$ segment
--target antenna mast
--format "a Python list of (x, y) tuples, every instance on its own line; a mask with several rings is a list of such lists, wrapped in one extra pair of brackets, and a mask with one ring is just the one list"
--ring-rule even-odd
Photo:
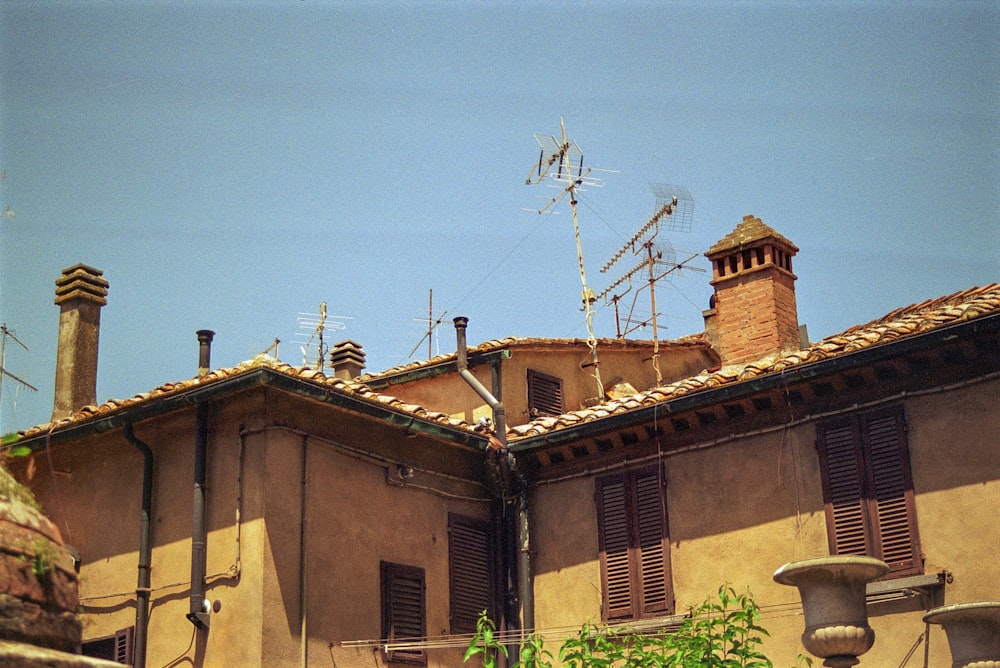
[[(346, 328), (346, 324), (342, 320), (351, 319), (346, 316), (328, 316), (332, 321), (328, 321), (326, 301), (320, 303), (319, 314), (299, 313), (297, 320), (300, 330), (300, 336), (304, 336), (304, 331), (313, 331), (306, 341), (298, 341), (303, 355), (303, 366), (309, 368), (308, 359), (310, 352), (314, 352), (316, 359), (315, 370), (322, 371), (327, 363), (326, 359), (329, 349), (324, 339), (324, 333), (327, 328), (334, 330), (342, 330)], [(276, 340), (275, 349), (278, 342)]]
[[(602, 180), (591, 176), (592, 168), (583, 168), (583, 156), (581, 148), (566, 136), (565, 125), (561, 116), (560, 121), (561, 137), (537, 134), (535, 136), (541, 150), (536, 175), (534, 166), (526, 181), (526, 185), (536, 185), (548, 179), (564, 184), (559, 194), (554, 197), (541, 209), (536, 210), (538, 214), (553, 213), (552, 208), (567, 195), (572, 215), (580, 277), (582, 285), (582, 300), (588, 335), (587, 341), (591, 354), (591, 363), (599, 397), (604, 398), (605, 392), (600, 375), (597, 342), (593, 329), (593, 305), (596, 300), (593, 290), (589, 288), (586, 277), (577, 211), (577, 192), (582, 192), (584, 186), (599, 187), (603, 185)], [(554, 165), (557, 173), (551, 174)]]
[(6, 346), (6, 341), (9, 338), (22, 347), (26, 351), (30, 350), (27, 346), (17, 338), (13, 332), (7, 328), (5, 323), (0, 326), (0, 399), (2, 399), (2, 395), (3, 379), (9, 378), (32, 391), (38, 391), (36, 387), (6, 370), (5, 364)]
[[(631, 278), (646, 269), (650, 300), (654, 350), (652, 359), (657, 385), (663, 381), (659, 365), (659, 338), (655, 289), (655, 282), (670, 274), (683, 268), (705, 271), (686, 264), (699, 255), (693, 255), (676, 264), (674, 251), (667, 240), (665, 248), (658, 247), (655, 241), (662, 227), (666, 231), (690, 231), (693, 208), (693, 200), (686, 187), (661, 184), (650, 184), (656, 199), (654, 213), (636, 233), (601, 269), (601, 273), (606, 273), (627, 253), (637, 256), (645, 256), (640, 262), (627, 271), (597, 297), (602, 300), (617, 287), (628, 281), (629, 287), (621, 294), (614, 294), (611, 298), (615, 306), (617, 338), (622, 338), (637, 327), (645, 325), (649, 321), (645, 321), (630, 329), (632, 311), (641, 288), (635, 293), (626, 323), (626, 331), (622, 333), (617, 302), (631, 290)], [(666, 269), (658, 274), (660, 268)]]
[(429, 305), (427, 318), (415, 318), (414, 320), (427, 323), (428, 328), (422, 337), (408, 354), (407, 358), (411, 358), (426, 338), (427, 340), (428, 349), (427, 352), (427, 359), (430, 360), (433, 356), (432, 344), (434, 330), (442, 323), (443, 319), (447, 314), (447, 311), (443, 311), (436, 320), (433, 315), (433, 290), (429, 289)]

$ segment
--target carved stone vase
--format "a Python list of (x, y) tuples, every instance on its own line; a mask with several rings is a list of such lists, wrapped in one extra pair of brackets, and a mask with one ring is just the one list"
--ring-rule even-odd
[(823, 665), (832, 668), (848, 668), (860, 662), (857, 657), (868, 651), (874, 643), (875, 633), (868, 624), (866, 601), (866, 584), (885, 575), (889, 569), (883, 561), (868, 557), (844, 556), (830, 556), (789, 563), (779, 568), (773, 576), (776, 583), (797, 586), (801, 597), (806, 627), (802, 637), (803, 645), (812, 655), (826, 659)]
[(76, 651), (81, 642), (81, 623), (76, 613), (78, 606), (78, 579), (73, 558), (65, 548), (57, 528), (40, 510), (31, 495), (0, 465), (0, 641), (10, 641), (68, 652)]
[(943, 625), (947, 637), (952, 657), (952, 668), (1000, 668), (1000, 602), (992, 601), (949, 605), (933, 609), (924, 615), (923, 620), (928, 623)]

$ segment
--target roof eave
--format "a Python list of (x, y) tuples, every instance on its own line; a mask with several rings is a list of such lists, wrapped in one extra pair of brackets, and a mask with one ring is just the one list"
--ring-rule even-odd
[(112, 411), (105, 415), (62, 426), (56, 425), (50, 430), (17, 441), (17, 446), (26, 446), (35, 452), (50, 445), (122, 428), (127, 424), (138, 422), (215, 399), (225, 395), (257, 387), (268, 386), (406, 428), (431, 437), (483, 451), (487, 446), (487, 439), (472, 432), (442, 424), (422, 417), (373, 402), (363, 400), (305, 380), (293, 378), (269, 368), (257, 368), (225, 379), (191, 387), (166, 397), (150, 399)]
[(634, 410), (537, 435), (522, 438), (512, 442), (509, 448), (515, 453), (574, 442), (612, 431), (638, 426), (666, 415), (674, 415), (751, 397), (797, 383), (829, 376), (920, 351), (963, 337), (1000, 331), (1000, 312), (944, 326), (938, 328), (819, 361), (803, 364), (755, 378), (707, 389), (699, 390)]

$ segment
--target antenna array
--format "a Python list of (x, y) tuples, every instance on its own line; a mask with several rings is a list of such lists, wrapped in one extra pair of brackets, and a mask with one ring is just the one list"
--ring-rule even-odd
[(443, 319), (448, 313), (444, 311), (435, 319), (433, 315), (433, 289), (429, 290), (429, 303), (428, 314), (426, 318), (415, 318), (414, 320), (427, 323), (427, 330), (422, 337), (409, 353), (407, 356), (408, 359), (413, 356), (424, 340), (427, 340), (427, 359), (430, 360), (433, 356), (433, 335), (437, 327), (442, 323)]
[(605, 393), (600, 374), (596, 339), (593, 328), (593, 305), (596, 300), (593, 290), (589, 288), (586, 277), (577, 211), (577, 193), (588, 187), (599, 187), (603, 185), (602, 179), (591, 176), (592, 168), (584, 168), (582, 150), (575, 142), (567, 138), (562, 117), (560, 123), (561, 136), (534, 134), (541, 151), (537, 165), (533, 167), (526, 181), (526, 185), (536, 185), (549, 180), (562, 185), (550, 186), (560, 189), (559, 193), (553, 197), (540, 209), (535, 210), (539, 214), (554, 213), (553, 209), (562, 199), (568, 199), (572, 214), (582, 292), (583, 309), (585, 313), (588, 336), (588, 346), (591, 352), (591, 363), (599, 397), (603, 398)]
[[(622, 338), (639, 327), (652, 323), (654, 349), (652, 359), (657, 385), (663, 381), (659, 365), (659, 339), (655, 290), (655, 283), (670, 274), (683, 268), (705, 271), (687, 264), (699, 255), (692, 255), (680, 263), (676, 263), (676, 253), (668, 240), (656, 241), (660, 231), (690, 231), (693, 211), (693, 200), (686, 187), (662, 184), (650, 184), (656, 200), (653, 214), (601, 269), (601, 273), (606, 273), (627, 254), (643, 258), (609, 285), (597, 298), (606, 300), (610, 293), (615, 309), (617, 338)], [(632, 279), (644, 271), (646, 275), (646, 284), (635, 291), (623, 332), (619, 312), (619, 301), (632, 290)], [(651, 312), (649, 320), (633, 323), (632, 316), (639, 293), (645, 286), (649, 288)], [(611, 292), (624, 284), (628, 286), (621, 294)]]
[(6, 343), (8, 338), (16, 343), (26, 351), (30, 350), (26, 345), (17, 338), (13, 331), (9, 330), (4, 322), (0, 327), (0, 398), (2, 398), (3, 381), (7, 378), (12, 379), (21, 386), (25, 387), (32, 391), (38, 391), (37, 388), (26, 381), (11, 373), (6, 368)]
[[(324, 334), (327, 329), (334, 330), (346, 330), (346, 324), (342, 321), (352, 319), (347, 316), (332, 316), (327, 314), (327, 302), (320, 302), (319, 313), (298, 313), (297, 322), (300, 330), (297, 342), (303, 355), (303, 366), (321, 371), (326, 367), (329, 348), (324, 339)], [(316, 359), (315, 366), (311, 367), (309, 363), (310, 356)]]

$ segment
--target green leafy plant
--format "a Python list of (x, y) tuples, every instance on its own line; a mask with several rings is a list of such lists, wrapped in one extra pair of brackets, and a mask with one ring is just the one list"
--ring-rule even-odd
[[(760, 647), (768, 633), (760, 624), (760, 610), (749, 592), (738, 595), (729, 585), (719, 588), (716, 598), (710, 598), (696, 608), (691, 608), (687, 617), (675, 630), (641, 633), (628, 629), (618, 630), (599, 627), (591, 623), (585, 624), (578, 633), (563, 642), (558, 654), (561, 665), (570, 668), (772, 668), (774, 664), (761, 652)], [(484, 668), (496, 668), (498, 655), (507, 656), (507, 650), (497, 639), (495, 625), (483, 612), (478, 620), (476, 632), (465, 655), (465, 661), (482, 654)], [(552, 668), (552, 654), (544, 648), (544, 638), (533, 634), (522, 645), (519, 658), (510, 668)], [(810, 658), (800, 655), (796, 665), (813, 666)]]

